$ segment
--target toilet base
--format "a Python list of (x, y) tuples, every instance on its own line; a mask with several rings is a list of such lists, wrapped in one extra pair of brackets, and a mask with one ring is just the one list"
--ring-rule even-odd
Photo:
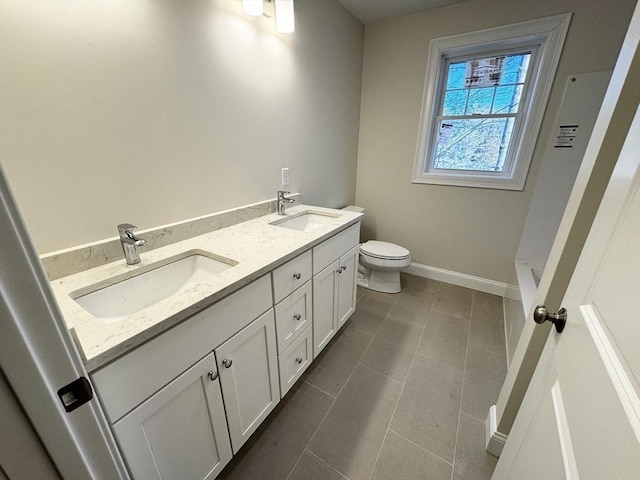
[(365, 274), (359, 272), (357, 283), (360, 286), (375, 291), (385, 293), (398, 293), (401, 291), (400, 276), (400, 272), (396, 270), (394, 271), (385, 271), (366, 269), (369, 271)]

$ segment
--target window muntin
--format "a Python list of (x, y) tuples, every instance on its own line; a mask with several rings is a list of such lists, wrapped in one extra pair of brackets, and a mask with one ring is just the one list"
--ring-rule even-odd
[(533, 47), (509, 53), (492, 52), (467, 58), (443, 58), (444, 75), (438, 93), (439, 101), (438, 114), (435, 119), (432, 135), (434, 142), (429, 155), (427, 170), (441, 171), (456, 170), (476, 172), (505, 172), (511, 165), (509, 157), (520, 105), (525, 89)]

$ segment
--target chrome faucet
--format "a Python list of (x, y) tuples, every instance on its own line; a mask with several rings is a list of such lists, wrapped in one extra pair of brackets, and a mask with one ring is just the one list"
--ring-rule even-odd
[(285, 195), (289, 194), (291, 192), (285, 191), (277, 191), (277, 211), (278, 215), (285, 215), (285, 203), (294, 203), (295, 199), (285, 197)]
[(141, 262), (139, 253), (138, 247), (146, 244), (146, 240), (136, 237), (133, 232), (138, 227), (129, 223), (126, 223), (118, 225), (118, 230), (121, 244), (127, 265), (133, 265)]

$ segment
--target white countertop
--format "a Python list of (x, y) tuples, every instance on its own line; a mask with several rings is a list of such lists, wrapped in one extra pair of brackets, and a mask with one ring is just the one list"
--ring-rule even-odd
[[(93, 371), (256, 279), (301, 253), (356, 222), (362, 217), (361, 213), (303, 205), (287, 208), (287, 216), (292, 216), (308, 210), (340, 215), (328, 223), (308, 232), (273, 226), (268, 223), (284, 218), (276, 214), (271, 214), (150, 251), (140, 248), (141, 263), (129, 266), (122, 260), (65, 277), (51, 282), (54, 294), (88, 371)], [(93, 316), (72, 299), (71, 294), (90, 286), (103, 283), (106, 287), (115, 276), (120, 281), (137, 275), (153, 264), (191, 250), (200, 250), (231, 259), (239, 263), (235, 266), (213, 276), (208, 281), (186, 291), (176, 294), (121, 320), (111, 321), (102, 320)]]

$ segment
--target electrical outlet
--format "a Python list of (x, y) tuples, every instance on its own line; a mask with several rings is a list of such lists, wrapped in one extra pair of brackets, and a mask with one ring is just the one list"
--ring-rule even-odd
[(289, 168), (282, 168), (281, 172), (282, 186), (288, 186), (290, 183)]

